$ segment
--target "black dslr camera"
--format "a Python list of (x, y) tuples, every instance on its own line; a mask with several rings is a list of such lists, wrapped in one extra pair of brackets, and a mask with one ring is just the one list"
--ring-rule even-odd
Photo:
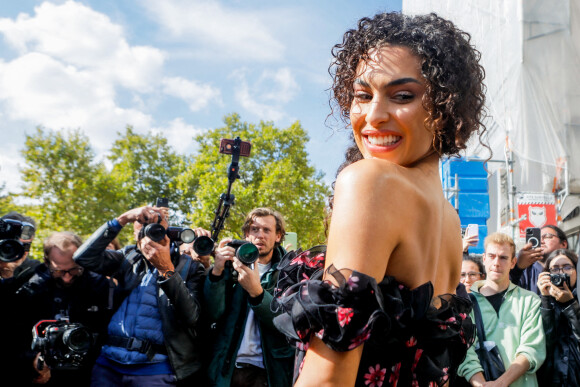
[(12, 262), (24, 257), (25, 252), (29, 251), (30, 243), (23, 243), (19, 240), (31, 241), (33, 238), (35, 233), (35, 229), (33, 225), (29, 223), (11, 219), (0, 219), (0, 261), (7, 262)]
[(565, 282), (570, 290), (571, 287), (570, 282), (570, 277), (568, 274), (564, 273), (559, 273), (557, 274), (550, 274), (550, 280), (553, 285), (559, 287), (563, 288), (564, 284)]
[(192, 243), (196, 238), (195, 232), (191, 229), (187, 228), (175, 227), (168, 227), (167, 229), (158, 223), (147, 224), (147, 225), (141, 229), (139, 239), (145, 236), (156, 242), (163, 240), (166, 235), (167, 235), (171, 242)]
[(33, 333), (32, 350), (41, 352), (44, 361), (51, 369), (68, 370), (75, 370), (83, 365), (83, 361), (89, 352), (95, 345), (97, 335), (79, 323), (70, 323), (66, 320), (42, 320), (33, 327)]
[(236, 257), (243, 263), (248, 266), (254, 263), (257, 259), (259, 255), (258, 249), (255, 245), (248, 241), (244, 240), (239, 240), (235, 239), (225, 245), (234, 247)]

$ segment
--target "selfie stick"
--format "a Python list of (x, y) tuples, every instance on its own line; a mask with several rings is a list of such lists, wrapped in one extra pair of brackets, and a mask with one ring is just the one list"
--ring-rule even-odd
[(241, 145), (241, 139), (236, 136), (232, 148), (232, 161), (228, 168), (228, 184), (227, 193), (223, 193), (220, 195), (220, 199), (211, 228), (212, 230), (212, 234), (211, 238), (217, 242), (219, 234), (224, 227), (225, 220), (229, 215), (230, 207), (234, 204), (235, 198), (231, 191), (232, 185), (235, 180), (240, 177), (238, 173), (239, 169), (239, 160)]

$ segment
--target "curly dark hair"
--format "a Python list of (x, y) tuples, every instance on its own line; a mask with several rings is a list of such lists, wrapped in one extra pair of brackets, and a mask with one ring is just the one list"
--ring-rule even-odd
[[(371, 18), (363, 18), (359, 21), (356, 29), (349, 30), (344, 34), (342, 43), (335, 45), (332, 50), (333, 60), (328, 71), (333, 79), (330, 104), (333, 113), (340, 112), (340, 117), (348, 126), (351, 106), (354, 97), (353, 84), (356, 77), (359, 63), (369, 59), (369, 51), (387, 45), (406, 47), (419, 58), (421, 65), (421, 73), (426, 82), (426, 91), (422, 103), (430, 118), (424, 122), (428, 129), (433, 131), (433, 148), (440, 156), (449, 155), (457, 155), (459, 151), (466, 148), (466, 144), (473, 132), (477, 132), (481, 138), (486, 129), (483, 123), (485, 98), (484, 69), (479, 63), (481, 55), (470, 43), (471, 35), (456, 28), (453, 23), (433, 13), (427, 15), (411, 16), (395, 12), (390, 13), (380, 13)], [(352, 144), (346, 151), (344, 163), (338, 168), (337, 175), (345, 167), (363, 158), (351, 134)]]

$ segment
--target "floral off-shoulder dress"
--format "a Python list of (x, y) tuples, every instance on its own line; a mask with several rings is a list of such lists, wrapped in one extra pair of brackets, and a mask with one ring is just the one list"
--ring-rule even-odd
[(326, 272), (326, 276), (332, 276), (338, 286), (322, 279), (326, 248), (320, 245), (309, 250), (288, 253), (279, 265), (280, 275), (271, 308), (282, 313), (274, 319), (275, 326), (283, 332), (297, 349), (294, 376), (295, 381), (301, 370), (311, 335), (315, 335), (334, 351), (347, 351), (365, 343), (355, 386), (373, 387), (394, 386), (442, 386), (452, 379), (474, 339), (474, 326), (469, 316), (471, 304), (468, 299), (449, 294), (433, 298), (433, 285), (429, 282), (411, 290), (400, 284), (392, 277), (387, 276), (379, 284), (371, 277), (356, 271), (342, 269), (338, 270), (331, 265)]

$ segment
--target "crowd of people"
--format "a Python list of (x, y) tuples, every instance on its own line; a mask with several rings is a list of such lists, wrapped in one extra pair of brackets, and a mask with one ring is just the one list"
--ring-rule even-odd
[[(460, 219), (443, 194), (439, 173), (439, 158), (460, 152), (475, 133), (482, 139), (485, 90), (479, 52), (470, 44), (470, 36), (436, 14), (411, 16), (391, 12), (361, 19), (332, 50), (332, 107), (352, 130), (353, 142), (338, 172), (329, 205), (327, 245), (304, 250), (284, 249), (285, 222), (282, 213), (260, 206), (248, 213), (242, 228), (243, 242), (224, 237), (211, 252), (196, 253), (195, 245), (168, 235), (168, 211), (152, 205), (131, 209), (106, 222), (84, 242), (72, 232), (55, 232), (44, 241), (42, 261), (28, 256), (36, 225), (33, 219), (14, 212), (3, 216), (24, 225), (16, 238), (23, 248), (17, 258), (0, 261), (0, 292), (5, 310), (1, 323), (5, 337), (0, 353), (6, 385), (99, 386), (371, 386), (508, 386), (563, 386), (579, 384), (579, 309), (576, 292), (577, 256), (569, 250), (566, 236), (555, 225), (542, 228), (540, 248), (525, 245), (519, 252), (510, 236), (497, 232), (485, 237), (483, 259), (467, 255), (463, 261)], [(133, 227), (135, 244), (118, 246), (117, 235), (126, 225)], [(238, 255), (247, 242), (258, 250), (252, 263)], [(196, 227), (196, 238), (212, 236), (211, 231)]]

